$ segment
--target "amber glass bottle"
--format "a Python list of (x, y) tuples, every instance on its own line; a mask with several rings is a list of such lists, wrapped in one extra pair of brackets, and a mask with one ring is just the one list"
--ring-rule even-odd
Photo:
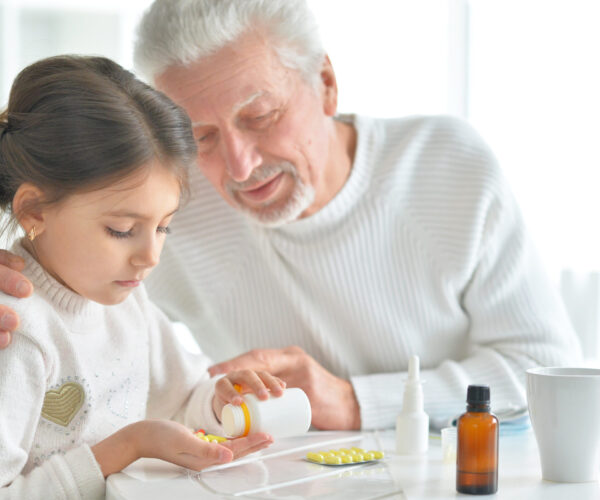
[(490, 390), (488, 386), (470, 385), (467, 392), (467, 410), (457, 421), (457, 466), (456, 487), (458, 492), (470, 494), (492, 494), (497, 491), (498, 481), (498, 431), (499, 427), (497, 417), (490, 412)]

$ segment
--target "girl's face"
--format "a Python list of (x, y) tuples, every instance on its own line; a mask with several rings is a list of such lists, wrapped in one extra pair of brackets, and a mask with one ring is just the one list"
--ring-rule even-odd
[(109, 187), (95, 191), (73, 195), (43, 211), (43, 230), (33, 242), (36, 256), (45, 269), (57, 280), (80, 295), (99, 303), (109, 305), (122, 302), (158, 263), (170, 221), (179, 204), (180, 186), (174, 174), (156, 162)]

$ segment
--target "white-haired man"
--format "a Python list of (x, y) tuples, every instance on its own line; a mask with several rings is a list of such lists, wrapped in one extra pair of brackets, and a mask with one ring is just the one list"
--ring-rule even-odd
[[(308, 392), (313, 409), (313, 425), (326, 430), (391, 427), (401, 406), (402, 382), (410, 355), (419, 354), (423, 371), (426, 410), (436, 418), (461, 411), (468, 383), (490, 383), (496, 406), (524, 405), (523, 371), (530, 366), (570, 363), (578, 358), (578, 345), (563, 308), (540, 268), (514, 201), (488, 149), (465, 123), (442, 117), (377, 120), (359, 116), (337, 116), (337, 85), (332, 66), (320, 42), (315, 22), (303, 0), (156, 0), (141, 22), (136, 49), (136, 65), (148, 78), (190, 114), (199, 149), (199, 170), (192, 180), (192, 198), (176, 217), (159, 268), (147, 281), (152, 298), (172, 317), (188, 324), (204, 350), (218, 361), (240, 354), (213, 367), (213, 374), (244, 367), (265, 369)], [(20, 279), (4, 267), (5, 290)]]

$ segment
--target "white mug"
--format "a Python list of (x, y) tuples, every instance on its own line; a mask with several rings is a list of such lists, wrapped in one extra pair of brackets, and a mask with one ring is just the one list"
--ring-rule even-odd
[(543, 479), (558, 482), (586, 482), (598, 480), (600, 469), (600, 369), (583, 368), (547, 367), (527, 369), (527, 395), (529, 412), (539, 449)]

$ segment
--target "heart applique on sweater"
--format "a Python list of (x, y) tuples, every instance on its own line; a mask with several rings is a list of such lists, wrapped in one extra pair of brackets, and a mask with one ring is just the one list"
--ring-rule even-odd
[(68, 425), (81, 407), (84, 401), (85, 394), (82, 386), (74, 382), (67, 382), (61, 386), (56, 390), (50, 390), (46, 392), (41, 413), (44, 418), (64, 427)]

